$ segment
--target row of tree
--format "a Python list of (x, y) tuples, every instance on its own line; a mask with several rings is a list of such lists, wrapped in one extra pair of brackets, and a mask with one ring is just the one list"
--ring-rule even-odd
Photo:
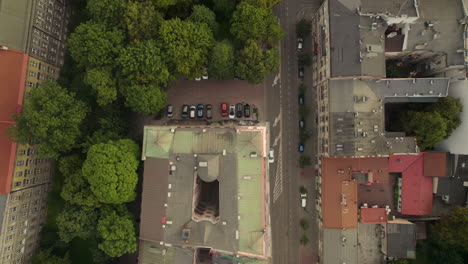
[(186, 4), (191, 0), (143, 1), (111, 0), (88, 0), (87, 10), (91, 19), (79, 25), (71, 35), (68, 45), (71, 54), (79, 69), (83, 71), (85, 83), (92, 87), (97, 99), (97, 103), (102, 106), (112, 103), (120, 96), (124, 98), (126, 106), (137, 112), (145, 114), (154, 114), (163, 107), (166, 99), (164, 91), (172, 81), (182, 76), (192, 80), (208, 71), (212, 79), (232, 79), (237, 76), (255, 84), (263, 81), (265, 75), (277, 69), (279, 65), (278, 43), (284, 34), (269, 7), (278, 1), (242, 1), (235, 6), (236, 1), (228, 0), (214, 0), (213, 10), (203, 5), (193, 5), (189, 15), (183, 13), (174, 15), (171, 11), (181, 4)]

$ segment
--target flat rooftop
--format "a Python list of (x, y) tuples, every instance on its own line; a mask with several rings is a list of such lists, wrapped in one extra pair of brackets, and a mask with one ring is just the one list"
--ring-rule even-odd
[(414, 4), (414, 0), (394, 0), (390, 1), (386, 0), (360, 0), (361, 3), (360, 8), (361, 13), (372, 14), (385, 14), (389, 16), (396, 17), (404, 16), (413, 17), (417, 17), (417, 10)]
[[(266, 140), (266, 127), (215, 128), (201, 127), (146, 126), (144, 130), (143, 151), (142, 158), (145, 162), (140, 233), (141, 240), (194, 248), (203, 247), (216, 251), (228, 252), (256, 258), (268, 258), (267, 246), (269, 242), (266, 199), (267, 182), (265, 176)], [(206, 183), (216, 184), (216, 189), (206, 189)], [(217, 200), (217, 206), (205, 205), (212, 199)], [(199, 206), (208, 208), (198, 215)], [(183, 230), (191, 234), (187, 237), (182, 236)]]
[(414, 137), (405, 137), (403, 133), (389, 133), (385, 131), (385, 119), (384, 106), (386, 102), (436, 102), (438, 98), (447, 96), (449, 84), (449, 80), (445, 78), (405, 79), (372, 79), (350, 78), (342, 79), (334, 78), (329, 80), (329, 110), (330, 156), (371, 156), (388, 155), (394, 153), (415, 153), (419, 151)]
[(330, 263), (337, 264), (341, 263), (352, 264), (358, 264), (358, 228), (344, 229), (333, 229), (323, 228), (323, 263)]

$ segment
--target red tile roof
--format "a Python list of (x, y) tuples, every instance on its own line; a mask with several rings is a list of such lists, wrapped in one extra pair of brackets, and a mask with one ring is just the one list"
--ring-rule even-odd
[(426, 152), (424, 154), (424, 176), (433, 177), (446, 177), (447, 175), (447, 157), (446, 153)]
[(347, 228), (357, 228), (357, 182), (351, 178), (352, 172), (359, 172), (372, 173), (374, 178), (384, 179), (388, 177), (388, 158), (322, 158), (322, 206), (323, 224), (324, 228), (332, 228), (336, 229)]
[(432, 203), (433, 197), (432, 193), (433, 187), (433, 182), (431, 177), (425, 177), (423, 172), (424, 166), (424, 153), (420, 153), (416, 155), (394, 155), (389, 158), (389, 166), (390, 172), (397, 172), (402, 173), (402, 187), (401, 200), (402, 204), (401, 213), (407, 215), (427, 215), (432, 213)]
[(386, 223), (387, 221), (387, 216), (386, 209), (384, 208), (361, 208), (360, 211), (360, 219), (362, 223), (369, 224), (379, 224)]
[(6, 134), (6, 129), (13, 124), (12, 114), (19, 113), (22, 105), (26, 73), (28, 55), (19, 51), (11, 50), (5, 51), (0, 49), (0, 194), (10, 193), (16, 148), (16, 144), (11, 141)]

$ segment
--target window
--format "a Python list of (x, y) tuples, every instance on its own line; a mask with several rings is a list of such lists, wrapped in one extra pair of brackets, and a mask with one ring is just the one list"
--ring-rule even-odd
[(33, 54), (37, 54), (38, 53), (37, 49), (33, 48), (32, 47), (31, 51)]
[(31, 197), (31, 192), (26, 192), (25, 195), (27, 197)]
[(35, 174), (41, 174), (42, 170), (40, 168), (36, 168), (38, 169), (35, 169)]
[(8, 231), (13, 231), (14, 230), (14, 226), (10, 226), (9, 228), (8, 226)]
[[(30, 66), (35, 67), (37, 66), (37, 62), (31, 61), (30, 64)], [(34, 39), (33, 37), (33, 41), (34, 43)]]
[(12, 235), (11, 235), (7, 237), (7, 240), (12, 240), (14, 236)]
[(34, 83), (30, 82), (28, 82), (28, 86), (31, 87), (35, 86), (34, 85)]
[(16, 220), (16, 216), (11, 216), (10, 219), (11, 221), (15, 221)]
[(38, 212), (39, 210), (39, 208), (38, 207), (34, 207), (34, 212)]
[(10, 211), (12, 212), (16, 212), (17, 211), (17, 207), (13, 207), (13, 209), (12, 207)]
[(23, 205), (23, 209), (27, 209), (29, 205), (28, 203), (24, 203)]
[(25, 186), (27, 184), (30, 184), (30, 180), (29, 179), (25, 179), (24, 182)]
[(24, 165), (24, 161), (22, 160), (18, 160), (20, 161), (17, 161), (16, 165), (19, 166), (23, 166)]
[(11, 255), (8, 255), (3, 258), (6, 260), (10, 260), (11, 259)]
[(29, 76), (36, 76), (36, 73), (34, 72), (29, 72)]
[(10, 251), (11, 250), (11, 246), (7, 246), (9, 247), (5, 247), (4, 251)]
[(34, 28), (33, 31), (33, 33), (38, 34), (40, 33), (38, 29)]
[(21, 182), (19, 181), (17, 182), (15, 182), (15, 187), (17, 187), (21, 186)]
[(17, 171), (16, 176), (20, 177), (23, 176), (23, 172), (18, 172)]

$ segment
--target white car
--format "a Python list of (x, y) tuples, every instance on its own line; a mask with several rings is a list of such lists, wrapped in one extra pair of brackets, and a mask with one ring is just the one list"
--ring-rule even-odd
[(196, 76), (195, 81), (201, 81), (202, 78), (201, 77), (197, 77)]
[(209, 76), (208, 77), (208, 72), (205, 72), (202, 76), (203, 81), (204, 80), (207, 80)]
[(268, 162), (270, 163), (274, 163), (274, 150), (272, 149), (270, 149), (268, 156)]
[(300, 194), (301, 196), (301, 207), (304, 208), (306, 207), (307, 195), (306, 193), (302, 193)]
[(233, 104), (232, 103), (229, 107), (229, 113), (228, 111), (229, 117), (230, 119), (234, 119), (235, 117), (235, 105)]
[(302, 38), (298, 38), (297, 41), (297, 49), (298, 51), (302, 51), (303, 47), (303, 40)]

